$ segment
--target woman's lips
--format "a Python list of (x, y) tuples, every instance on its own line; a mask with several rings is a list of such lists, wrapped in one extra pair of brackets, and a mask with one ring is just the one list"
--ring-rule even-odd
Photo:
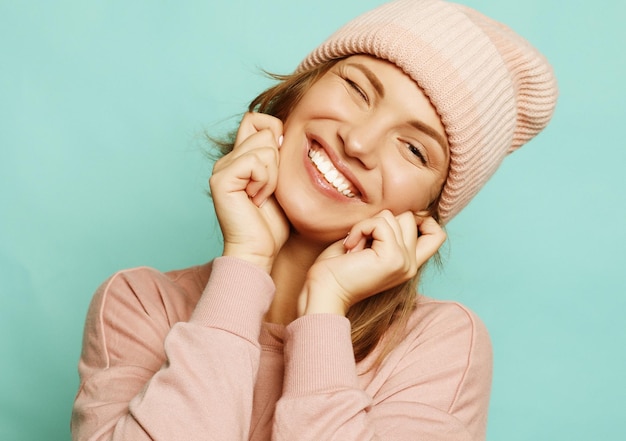
[(315, 137), (307, 137), (307, 155), (310, 166), (309, 171), (322, 188), (327, 192), (342, 200), (362, 201), (364, 195), (358, 181), (348, 168), (339, 160), (334, 152), (325, 145), (323, 140)]
[(357, 190), (347, 178), (336, 168), (322, 149), (318, 149), (312, 146), (309, 150), (308, 155), (310, 160), (327, 182), (331, 184), (339, 193), (349, 198), (355, 198)]

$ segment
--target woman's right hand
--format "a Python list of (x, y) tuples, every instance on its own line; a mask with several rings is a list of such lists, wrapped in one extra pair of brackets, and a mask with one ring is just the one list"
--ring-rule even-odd
[(224, 239), (224, 256), (234, 256), (248, 261), (263, 268), (269, 273), (276, 255), (287, 239), (289, 232), (289, 223), (273, 195), (277, 182), (279, 155), (278, 150), (282, 141), (283, 126), (281, 120), (269, 115), (249, 112), (245, 114), (240, 124), (232, 152), (216, 161), (209, 182), (217, 216)]

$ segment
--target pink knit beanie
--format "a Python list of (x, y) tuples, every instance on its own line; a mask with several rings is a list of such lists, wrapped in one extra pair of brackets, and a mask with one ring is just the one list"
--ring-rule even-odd
[(450, 168), (439, 203), (440, 223), (445, 224), (461, 210), (490, 178), (507, 154), (522, 146), (544, 128), (552, 116), (557, 97), (557, 85), (552, 69), (545, 58), (525, 40), (507, 27), (465, 6), (438, 0), (397, 0), (383, 5), (351, 21), (336, 32), (301, 63), (298, 70), (308, 69), (329, 60), (355, 54), (369, 54), (394, 63), (414, 80), (429, 98), (439, 114), (447, 134), (450, 150)]

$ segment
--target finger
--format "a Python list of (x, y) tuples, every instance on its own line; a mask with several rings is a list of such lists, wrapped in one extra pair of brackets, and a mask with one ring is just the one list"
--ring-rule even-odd
[(407, 250), (411, 250), (411, 254), (414, 254), (413, 251), (415, 249), (418, 236), (418, 225), (415, 217), (413, 213), (409, 212), (405, 212), (398, 216), (395, 216), (400, 229), (403, 243), (407, 249)]
[(346, 245), (347, 240), (349, 236), (348, 236), (344, 242), (344, 247), (347, 253), (360, 251), (366, 248), (367, 246), (368, 239), (364, 236), (360, 236), (359, 238), (355, 239), (354, 238)]
[(264, 199), (263, 189), (265, 188), (269, 178), (268, 169), (262, 164), (256, 163), (250, 170), (250, 177), (245, 189), (246, 193), (255, 205), (260, 206)]
[(283, 125), (281, 120), (270, 115), (256, 112), (247, 112), (243, 117), (238, 130), (235, 141), (235, 147), (239, 146), (248, 138), (258, 132), (266, 130), (271, 134), (272, 144), (278, 147), (283, 133)]
[(397, 238), (397, 234), (392, 225), (398, 225), (392, 215), (391, 220), (388, 216), (382, 215), (378, 215), (359, 222), (353, 226), (344, 244), (347, 249), (362, 249), (366, 247), (367, 242), (371, 242), (370, 248), (375, 246), (377, 241), (387, 244), (393, 244), (397, 247), (399, 242)]
[(263, 129), (253, 133), (240, 143), (235, 145), (232, 151), (229, 155), (231, 158), (235, 158), (258, 148), (264, 148), (268, 147), (278, 151), (279, 146), (272, 131), (268, 129)]
[[(379, 228), (386, 227), (388, 231), (392, 233), (394, 237), (386, 237), (385, 240), (394, 240), (398, 244), (402, 242), (402, 234), (395, 218), (389, 210), (383, 210), (371, 218), (365, 219), (354, 225), (345, 242), (346, 247), (352, 249), (356, 248), (357, 244), (363, 241), (362, 237), (365, 236), (375, 239), (372, 236), (377, 224)], [(379, 239), (383, 239), (382, 235)]]
[(255, 133), (244, 141), (242, 144), (228, 154), (217, 160), (213, 167), (213, 173), (219, 172), (226, 168), (230, 167), (232, 163), (244, 155), (260, 151), (264, 149), (275, 151), (274, 152), (273, 156), (267, 158), (274, 158), (270, 160), (278, 165), (278, 148), (273, 138), (273, 134), (268, 130), (264, 130)]
[(380, 217), (386, 221), (394, 234), (395, 238), (397, 244), (400, 245), (404, 243), (402, 231), (397, 218), (390, 210), (382, 210), (376, 217)]
[(246, 188), (246, 192), (250, 196), (252, 201), (256, 206), (260, 207), (275, 191), (278, 179), (278, 155), (276, 150), (268, 148), (254, 150), (251, 167), (250, 181)]
[(431, 217), (425, 217), (418, 226), (420, 234), (417, 239), (416, 250), (416, 258), (419, 266), (423, 265), (428, 259), (434, 255), (445, 241), (446, 239), (446, 233), (436, 221)]
[(219, 170), (214, 172), (209, 181), (214, 194), (235, 192), (244, 190), (253, 201), (258, 206), (274, 192), (276, 185), (278, 172), (277, 168), (278, 158), (278, 154), (276, 150), (271, 148), (260, 148), (240, 156), (233, 160), (229, 161), (227, 165), (221, 166)]

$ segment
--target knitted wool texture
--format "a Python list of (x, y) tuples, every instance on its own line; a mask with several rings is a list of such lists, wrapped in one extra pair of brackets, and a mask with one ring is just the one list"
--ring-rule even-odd
[(517, 149), (536, 135), (547, 125), (553, 113), (558, 93), (553, 70), (545, 58), (525, 40), (509, 28), (466, 6), (437, 0), (398, 0), (381, 6), (362, 15), (343, 26), (304, 60), (297, 70), (307, 69), (329, 60), (356, 54), (369, 54), (394, 63), (413, 79), (429, 98), (440, 116), (447, 135), (450, 149), (450, 162), (449, 173), (439, 201), (440, 223), (445, 224), (468, 204), (494, 173), (506, 155)]

